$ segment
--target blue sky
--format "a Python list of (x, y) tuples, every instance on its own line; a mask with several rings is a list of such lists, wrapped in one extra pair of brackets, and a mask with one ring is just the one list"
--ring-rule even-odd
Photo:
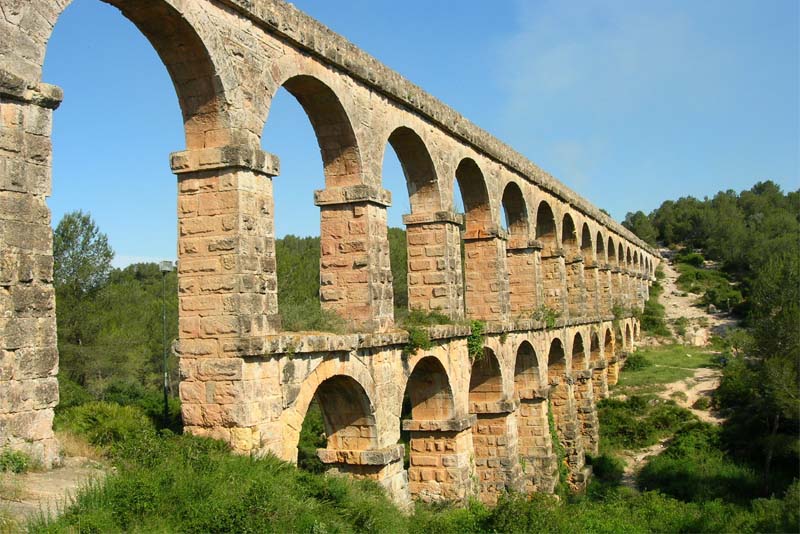
[[(406, 0), (400, 10), (395, 0), (295, 0), (296, 5), (510, 145), (619, 220), (629, 211), (655, 209), (662, 201), (688, 195), (709, 196), (722, 189), (746, 189), (758, 180), (773, 179), (787, 191), (800, 187), (800, 46), (798, 1), (791, 0), (747, 1), (683, 1), (583, 0), (579, 2), (519, 0)], [(96, 0), (75, 0), (56, 25), (46, 59), (43, 81), (63, 87), (66, 99), (54, 117), (53, 195), (49, 201), (55, 225), (65, 212), (78, 209), (90, 212), (117, 252), (116, 263), (176, 258), (176, 181), (168, 166), (168, 153), (185, 148), (181, 116), (169, 76), (149, 43), (117, 10)], [(280, 156), (283, 174), (275, 179), (277, 234), (318, 235), (319, 214), (312, 202), (313, 190), (323, 187), (321, 160), (310, 124), (294, 99), (283, 91), (277, 98), (264, 133), (263, 148)], [(387, 150), (383, 185), (395, 195), (388, 222), (399, 227), (401, 215), (409, 211), (402, 170), (391, 150)]]

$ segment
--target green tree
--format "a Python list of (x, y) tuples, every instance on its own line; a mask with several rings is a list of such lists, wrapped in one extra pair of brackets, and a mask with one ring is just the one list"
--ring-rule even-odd
[(641, 211), (638, 211), (634, 213), (628, 212), (622, 224), (641, 239), (651, 245), (655, 246), (657, 239), (657, 232), (650, 219), (650, 218)]
[(100, 287), (105, 281), (112, 268), (111, 263), (114, 253), (105, 234), (100, 232), (91, 215), (78, 210), (64, 215), (54, 231), (53, 251), (54, 259), (54, 286), (73, 292), (77, 295), (83, 295)]

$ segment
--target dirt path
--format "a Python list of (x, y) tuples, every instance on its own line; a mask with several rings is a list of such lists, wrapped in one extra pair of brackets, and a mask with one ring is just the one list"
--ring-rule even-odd
[[(711, 333), (719, 334), (736, 325), (736, 320), (726, 313), (708, 313), (707, 310), (697, 305), (702, 295), (683, 292), (677, 285), (678, 272), (670, 262), (666, 259), (662, 262), (665, 278), (661, 281), (664, 291), (660, 298), (660, 302), (665, 308), (665, 313), (668, 324), (674, 335), (678, 337), (674, 327), (674, 321), (684, 317), (688, 322), (683, 340), (687, 344), (697, 346), (703, 346), (708, 343)], [(644, 340), (646, 344), (660, 344), (659, 339)], [(661, 249), (662, 256), (666, 258), (671, 253), (666, 249)]]
[[(701, 295), (684, 292), (677, 287), (678, 271), (667, 261), (663, 261), (663, 266), (665, 277), (661, 282), (664, 289), (659, 301), (664, 305), (667, 322), (674, 333), (674, 321), (682, 317), (688, 319), (687, 333), (682, 340), (688, 345), (702, 346), (707, 344), (712, 332), (718, 334), (736, 325), (736, 321), (727, 314), (719, 313), (711, 313), (696, 305)], [(695, 403), (703, 397), (709, 398), (719, 385), (721, 378), (721, 370), (713, 368), (698, 368), (690, 378), (666, 384), (664, 390), (658, 393), (659, 398), (673, 401), (680, 406), (689, 410), (701, 420), (713, 424), (720, 424), (723, 420), (708, 409), (699, 409), (694, 407)], [(649, 447), (634, 451), (623, 451), (622, 456), (626, 463), (621, 484), (636, 489), (636, 475), (644, 467), (651, 457), (658, 455), (665, 449), (666, 438)], [(644, 345), (660, 345), (662, 340), (647, 338), (642, 340)]]
[(56, 514), (63, 510), (80, 489), (93, 481), (102, 480), (105, 476), (105, 467), (101, 464), (83, 457), (65, 458), (65, 466), (48, 471), (30, 472), (22, 474), (2, 473), (0, 480), (0, 532), (16, 532), (10, 525), (7, 531), (2, 520), (4, 514), (15, 522), (21, 533), (27, 520), (40, 516)]

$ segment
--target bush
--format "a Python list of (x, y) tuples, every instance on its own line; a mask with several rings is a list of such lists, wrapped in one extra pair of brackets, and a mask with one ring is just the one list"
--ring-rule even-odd
[(660, 455), (654, 458), (643, 468), (638, 477), (639, 486), (643, 489), (656, 489), (683, 501), (699, 502), (717, 499), (744, 504), (754, 498), (761, 496), (759, 479), (755, 472), (747, 467), (736, 463), (721, 449), (720, 430), (712, 425), (696, 421), (674, 436), (665, 451)]
[(56, 419), (56, 427), (60, 429), (66, 429), (72, 432), (83, 435), (92, 445), (101, 446), (108, 446), (121, 442), (133, 440), (144, 435), (155, 435), (155, 427), (151, 421), (141, 409), (133, 406), (122, 406), (116, 403), (104, 402), (92, 402), (63, 411)]
[(675, 258), (675, 263), (683, 263), (697, 267), (701, 267), (704, 265), (705, 259), (702, 254), (695, 252), (683, 252), (676, 255)]
[(703, 410), (708, 410), (711, 405), (711, 399), (706, 396), (702, 396), (695, 401), (692, 406), (694, 409)]
[(10, 472), (18, 474), (23, 473), (29, 470), (33, 464), (32, 459), (28, 455), (21, 451), (6, 449), (1, 451), (0, 452), (0, 472)]
[(665, 401), (652, 397), (633, 395), (626, 400), (606, 399), (598, 403), (601, 437), (603, 446), (610, 450), (621, 449), (636, 450), (655, 444), (660, 439), (676, 432), (689, 422), (698, 420), (691, 412), (678, 406), (673, 401)]
[(114, 403), (124, 406), (134, 406), (141, 409), (150, 419), (157, 428), (167, 428), (176, 433), (181, 433), (183, 428), (180, 400), (174, 397), (168, 397), (167, 419), (164, 421), (164, 402), (163, 391), (148, 389), (137, 383), (114, 382), (103, 392), (102, 401)]
[(626, 371), (638, 371), (644, 369), (653, 365), (651, 361), (643, 355), (639, 353), (633, 353), (626, 359), (624, 367)]
[(57, 377), (59, 388), (59, 403), (56, 408), (57, 413), (70, 408), (90, 402), (95, 398), (84, 388), (76, 382), (67, 377), (67, 373), (61, 372)]

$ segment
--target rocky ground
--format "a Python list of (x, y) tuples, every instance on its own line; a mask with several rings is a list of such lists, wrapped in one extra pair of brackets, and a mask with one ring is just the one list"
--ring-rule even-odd
[[(33, 470), (22, 474), (0, 473), (0, 534), (9, 534), (24, 531), (23, 525), (31, 519), (60, 513), (71, 501), (80, 489), (86, 485), (100, 481), (104, 478), (109, 468), (101, 462), (93, 451), (74, 450), (68, 437), (61, 442), (66, 448), (62, 466), (48, 471)], [(87, 451), (89, 456), (79, 455)]]

